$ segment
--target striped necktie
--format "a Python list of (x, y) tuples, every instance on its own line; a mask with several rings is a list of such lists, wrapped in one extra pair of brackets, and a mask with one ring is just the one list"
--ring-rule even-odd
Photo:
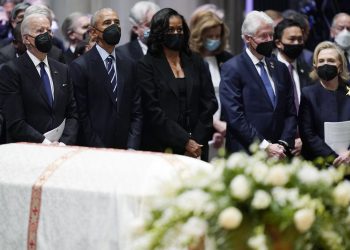
[(114, 66), (114, 61), (115, 61), (113, 56), (111, 55), (109, 55), (106, 60), (106, 65), (109, 78), (112, 86), (113, 94), (115, 98), (115, 101), (117, 101), (117, 75)]

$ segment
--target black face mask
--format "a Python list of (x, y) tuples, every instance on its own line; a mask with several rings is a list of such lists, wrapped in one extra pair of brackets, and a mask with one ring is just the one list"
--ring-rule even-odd
[(328, 64), (324, 64), (324, 65), (317, 67), (317, 73), (319, 77), (323, 80), (327, 81), (331, 80), (337, 76), (338, 74), (338, 70), (337, 66)]
[(51, 50), (52, 46), (52, 36), (47, 32), (45, 32), (45, 33), (37, 35), (35, 38), (35, 46), (39, 51), (43, 53), (47, 53)]
[(302, 52), (304, 48), (304, 45), (302, 44), (286, 44), (282, 43), (284, 47), (283, 52), (287, 57), (293, 60), (295, 60)]
[(164, 41), (164, 45), (168, 48), (172, 50), (178, 51), (181, 50), (182, 46), (183, 46), (183, 42), (184, 38), (183, 34), (165, 34)]
[(268, 42), (263, 42), (258, 44), (256, 48), (256, 52), (264, 56), (269, 57), (270, 57), (273, 49), (273, 46), (274, 42), (272, 41), (266, 41)]
[[(121, 31), (119, 27), (115, 24), (113, 24), (104, 29), (103, 34), (103, 39), (107, 44), (111, 45), (115, 45), (119, 43), (121, 36)], [(103, 32), (101, 31), (96, 28), (98, 31)]]

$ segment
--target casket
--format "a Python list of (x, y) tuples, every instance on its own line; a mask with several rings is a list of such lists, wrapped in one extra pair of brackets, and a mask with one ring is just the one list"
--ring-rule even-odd
[(194, 169), (212, 167), (207, 163), (184, 156), (121, 150), (98, 149), (79, 147), (62, 147), (20, 143), (0, 145), (0, 249), (5, 250), (38, 249), (72, 249), (76, 250), (101, 249), (130, 249), (132, 238), (132, 222), (143, 215), (144, 203), (148, 198), (157, 195), (159, 184), (165, 181), (170, 182), (180, 174), (190, 174)]

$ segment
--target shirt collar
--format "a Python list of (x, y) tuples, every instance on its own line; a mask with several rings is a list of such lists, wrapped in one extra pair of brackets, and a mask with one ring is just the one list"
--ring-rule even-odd
[(109, 55), (112, 55), (114, 58), (115, 60), (116, 56), (115, 54), (115, 50), (114, 48), (111, 54), (110, 54), (100, 46), (97, 44), (96, 43), (96, 47), (98, 51), (98, 52), (100, 55), (103, 61), (105, 61)]
[(248, 46), (246, 49), (246, 52), (251, 60), (252, 60), (253, 64), (256, 65), (261, 61), (265, 64), (263, 65), (266, 65), (265, 58), (264, 56), (260, 61), (255, 55), (251, 54), (253, 53), (249, 50)]
[(141, 48), (144, 55), (146, 54), (148, 49), (147, 45), (142, 42), (138, 37), (137, 40)]
[(295, 70), (296, 68), (296, 60), (295, 60), (291, 63), (288, 62), (288, 61), (283, 58), (282, 54), (278, 51), (277, 53), (277, 57), (278, 61), (279, 61), (283, 63), (288, 67), (290, 63), (291, 64)]
[[(34, 55), (28, 50), (26, 51), (28, 55), (34, 64), (36, 68), (37, 67), (41, 61)], [(43, 61), (48, 68), (49, 64), (48, 66), (48, 60), (46, 55)]]

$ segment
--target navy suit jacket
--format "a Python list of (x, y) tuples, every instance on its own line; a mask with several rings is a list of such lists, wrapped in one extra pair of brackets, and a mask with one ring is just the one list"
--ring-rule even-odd
[(248, 54), (244, 52), (224, 63), (221, 70), (220, 97), (224, 114), (227, 120), (227, 139), (226, 146), (229, 152), (234, 152), (244, 150), (248, 151), (249, 146), (255, 141), (261, 142), (264, 139), (273, 143), (282, 140), (286, 142), (293, 147), (297, 124), (296, 110), (294, 105), (293, 88), (287, 67), (282, 63), (272, 59), (265, 58), (268, 69), (275, 85), (277, 103), (274, 109), (260, 76)]
[(119, 148), (130, 148), (137, 149), (139, 148), (142, 125), (142, 119), (140, 94), (137, 87), (136, 66), (131, 60), (122, 56), (116, 52), (117, 84), (117, 103), (113, 96), (113, 92), (112, 88), (105, 65), (95, 45), (91, 50), (81, 56), (72, 62), (69, 67), (73, 81), (75, 94), (78, 106), (81, 133), (79, 137), (79, 143), (84, 146)]
[(311, 160), (317, 157), (326, 157), (331, 155), (336, 157), (338, 155), (324, 142), (324, 122), (338, 122), (350, 120), (350, 96), (346, 95), (348, 91), (345, 84), (341, 84), (337, 91), (331, 91), (326, 89), (319, 83), (306, 87), (302, 91), (301, 101), (299, 111), (299, 130), (303, 145), (303, 149), (302, 153), (305, 158)]
[(73, 87), (68, 72), (67, 66), (52, 59), (48, 58), (48, 62), (54, 87), (54, 98), (53, 107), (50, 106), (39, 74), (28, 54), (24, 53), (23, 55), (3, 65), (0, 70), (0, 95), (4, 97), (3, 112), (5, 116), (6, 122), (8, 141), (21, 141), (41, 143), (45, 138), (43, 134), (48, 131), (53, 129), (60, 125), (64, 119), (66, 119), (65, 128), (59, 141), (68, 144), (75, 144), (78, 131), (78, 119), (75, 100), (73, 94)]
[(137, 61), (141, 59), (144, 55), (141, 47), (137, 39), (134, 40), (125, 44), (121, 46), (117, 47), (117, 51), (123, 54), (127, 57), (133, 59), (131, 60)]

